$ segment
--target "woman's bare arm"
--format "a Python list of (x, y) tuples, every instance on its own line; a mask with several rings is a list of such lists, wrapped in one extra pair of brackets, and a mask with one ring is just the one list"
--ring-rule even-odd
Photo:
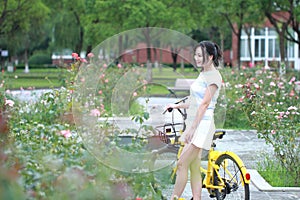
[(181, 108), (185, 109), (189, 108), (189, 103), (180, 103), (178, 104), (168, 104), (167, 107), (168, 108), (180, 109)]

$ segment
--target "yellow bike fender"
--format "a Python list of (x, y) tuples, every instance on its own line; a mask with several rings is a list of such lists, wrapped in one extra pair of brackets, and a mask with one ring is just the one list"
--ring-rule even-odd
[(213, 151), (210, 156), (212, 157), (210, 158), (216, 161), (218, 157), (220, 157), (222, 155), (226, 154), (230, 156), (237, 162), (238, 166), (240, 166), (242, 173), (243, 177), (243, 181), (244, 180), (246, 184), (250, 184), (250, 175), (247, 171), (246, 167), (241, 159), (234, 153), (230, 151), (220, 152), (222, 151)]
[(243, 162), (240, 158), (240, 157), (235, 154), (235, 153), (228, 151), (227, 151), (223, 154), (226, 154), (232, 157), (237, 163), (240, 167), (242, 172), (243, 178), (244, 176), (244, 180), (246, 184), (250, 184), (250, 175), (247, 171), (246, 167)]

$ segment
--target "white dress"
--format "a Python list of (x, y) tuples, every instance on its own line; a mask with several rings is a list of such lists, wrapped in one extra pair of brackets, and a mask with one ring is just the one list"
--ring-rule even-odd
[[(198, 77), (190, 87), (189, 107), (187, 110), (187, 131), (193, 122), (196, 115), (197, 110), (203, 99), (206, 91), (209, 85), (215, 84), (218, 88), (211, 101), (206, 111), (197, 128), (191, 141), (191, 143), (198, 147), (206, 150), (210, 149), (213, 137), (215, 131), (214, 116), (214, 111), (217, 100), (221, 86), (222, 82), (222, 78), (218, 70), (211, 70), (213, 71), (201, 72)], [(185, 133), (179, 140), (184, 141)]]

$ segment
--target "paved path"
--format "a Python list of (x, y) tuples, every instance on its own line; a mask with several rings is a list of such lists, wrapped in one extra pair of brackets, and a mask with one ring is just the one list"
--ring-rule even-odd
[(39, 89), (35, 90), (15, 90), (11, 91), (11, 94), (21, 101), (32, 102), (33, 102), (44, 93), (51, 91), (51, 89)]

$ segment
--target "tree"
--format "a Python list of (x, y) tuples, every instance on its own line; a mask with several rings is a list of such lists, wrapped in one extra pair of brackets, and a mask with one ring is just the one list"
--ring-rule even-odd
[[(257, 22), (257, 18), (252, 16), (260, 15), (259, 11), (254, 4), (258, 3), (254, 0), (240, 0), (226, 1), (218, 0), (207, 2), (209, 1), (202, 1), (198, 0), (197, 2), (199, 6), (195, 8), (201, 8), (201, 15), (199, 17), (201, 20), (202, 25), (207, 27), (213, 24), (221, 29), (227, 28), (223, 26), (228, 26), (231, 28), (232, 32), (237, 39), (237, 65), (239, 69), (241, 64), (240, 59), (240, 54), (241, 38), (242, 30), (244, 25)], [(219, 37), (224, 38), (224, 36), (220, 30), (221, 36)], [(227, 24), (223, 22), (226, 20)], [(200, 13), (199, 11), (195, 13)]]
[(291, 6), (289, 7), (291, 8), (290, 10), (292, 17), (291, 23), (292, 29), (296, 34), (296, 35), (291, 32), (289, 28), (287, 31), (287, 35), (286, 39), (290, 41), (294, 42), (298, 44), (299, 51), (300, 53), (300, 1), (298, 0), (290, 0), (289, 2)]
[(281, 74), (285, 73), (286, 64), (285, 63), (286, 52), (285, 47), (286, 36), (289, 32), (289, 28), (294, 19), (293, 10), (293, 5), (294, 7), (293, 1), (295, 4), (294, 0), (278, 0), (274, 1), (268, 0), (263, 0), (260, 5), (263, 12), (270, 22), (274, 27), (279, 37), (280, 55), (280, 72)]
[(53, 50), (59, 50), (69, 48), (76, 52), (80, 53), (84, 46), (84, 28), (85, 6), (85, 0), (78, 0), (70, 1), (66, 0), (58, 1), (44, 0), (47, 6), (51, 7), (51, 17), (49, 22), (52, 26), (52, 46)]
[(48, 16), (49, 10), (41, 1), (35, 1), (35, 6), (32, 6), (28, 12), (27, 12), (30, 22), (33, 22), (30, 27), (31, 28), (22, 30), (18, 33), (20, 34), (18, 38), (19, 38), (21, 49), (23, 49), (24, 53), (25, 72), (29, 72), (28, 57), (34, 48), (40, 45), (42, 41), (44, 41), (47, 36), (48, 36), (45, 31), (44, 25)]
[[(126, 30), (137, 28), (145, 28), (143, 32), (143, 38), (147, 46), (147, 62), (148, 80), (152, 81), (151, 48), (151, 40), (150, 35), (151, 27), (157, 27), (170, 28), (186, 32), (186, 27), (190, 26), (192, 29), (192, 20), (187, 9), (187, 3), (183, 0), (175, 1), (163, 0), (164, 1), (155, 0), (144, 1), (132, 0), (125, 1), (113, 0), (109, 1), (97, 1), (95, 7), (97, 11), (93, 11), (93, 14), (89, 14), (89, 21), (92, 23), (87, 26), (89, 30), (99, 31), (95, 33), (97, 36), (101, 35), (102, 37), (119, 33)], [(125, 45), (131, 41), (126, 41), (126, 38), (120, 38), (119, 42), (120, 44), (118, 53), (123, 51), (126, 47)], [(93, 26), (102, 28), (97, 30)], [(97, 14), (95, 13), (101, 13), (101, 15)]]
[(0, 44), (6, 47), (9, 51), (11, 56), (21, 52), (24, 56), (24, 59), (28, 70), (28, 56), (32, 50), (41, 44), (45, 39), (45, 32), (44, 26), (49, 10), (40, 0), (5, 0), (0, 3), (1, 12), (0, 21), (0, 26), (3, 27), (0, 31)]
[[(251, 44), (251, 30), (253, 27), (257, 27), (261, 25), (264, 20), (265, 17), (263, 13), (259, 12), (255, 12), (253, 15), (249, 15), (247, 19), (245, 19), (243, 26), (243, 30), (244, 30), (248, 38), (247, 41), (248, 45), (248, 50), (250, 58), (252, 64), (254, 64), (254, 61), (251, 49), (252, 49)], [(253, 10), (259, 10), (259, 5), (258, 3), (254, 3), (251, 5), (252, 9)]]
[(173, 66), (173, 71), (176, 71), (177, 65), (177, 61), (178, 53), (179, 53), (181, 49), (179, 48), (177, 48), (171, 47), (171, 54), (173, 61), (173, 63), (172, 68)]
[(0, 28), (1, 26), (0, 33), (0, 37), (2, 37), (5, 35), (12, 34), (16, 31), (25, 28), (29, 26), (28, 21), (27, 19), (26, 21), (26, 12), (29, 8), (29, 5), (33, 3), (33, 0), (2, 0), (0, 3)]

